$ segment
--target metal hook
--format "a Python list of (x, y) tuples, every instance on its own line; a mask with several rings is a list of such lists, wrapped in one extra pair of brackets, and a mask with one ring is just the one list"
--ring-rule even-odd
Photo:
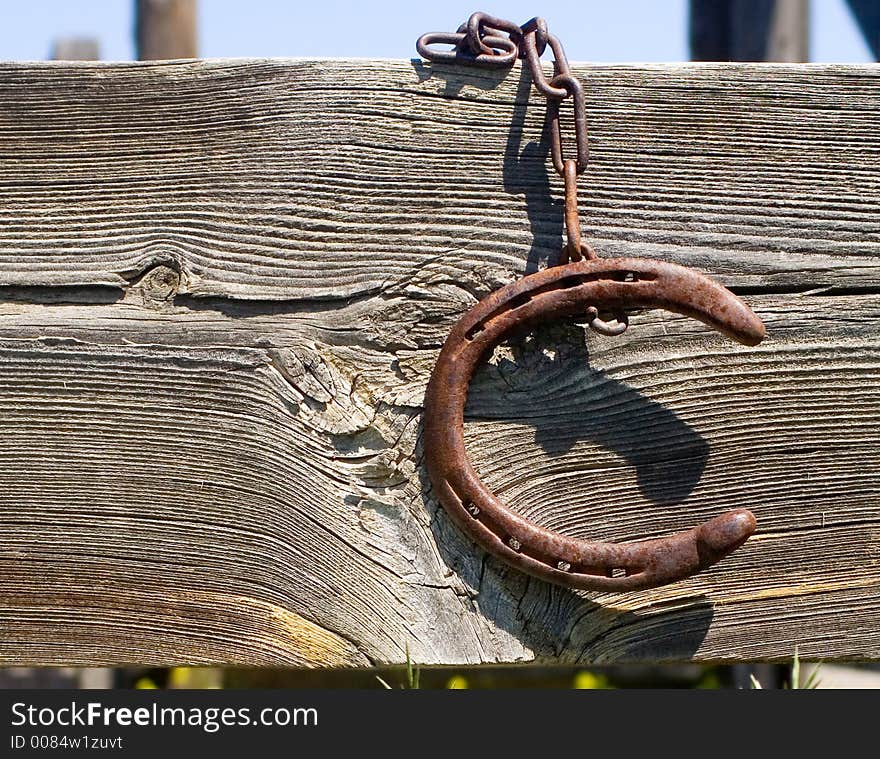
[(755, 346), (765, 335), (764, 325), (742, 300), (703, 274), (674, 264), (644, 259), (584, 259), (534, 273), (487, 296), (466, 313), (452, 329), (430, 379), (425, 397), (424, 438), (427, 470), (436, 495), (454, 521), (481, 547), (530, 575), (573, 588), (619, 591), (649, 588), (683, 579), (713, 564), (743, 544), (757, 527), (754, 515), (746, 509), (732, 510), (689, 530), (662, 538), (622, 544), (583, 541), (548, 530), (511, 511), (483, 484), (467, 458), (463, 435), (464, 410), (469, 383), (482, 357), (516, 330), (545, 321), (582, 314), (591, 307), (616, 312), (628, 308), (663, 308), (695, 318), (739, 342)]
[(614, 324), (599, 318), (599, 311), (594, 305), (587, 308), (588, 326), (597, 333), (607, 336), (618, 336), (624, 333), (627, 329), (629, 325), (628, 316), (625, 311), (617, 311), (614, 316), (616, 324)]

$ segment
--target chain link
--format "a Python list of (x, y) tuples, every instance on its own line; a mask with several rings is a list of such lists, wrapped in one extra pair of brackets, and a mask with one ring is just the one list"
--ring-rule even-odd
[[(418, 39), (416, 46), (420, 55), (433, 62), (453, 62), (489, 68), (503, 68), (511, 66), (519, 58), (524, 59), (529, 67), (535, 86), (549, 101), (551, 129), (551, 151), (554, 167), (559, 175), (564, 175), (564, 164), (562, 132), (559, 114), (559, 104), (570, 96), (573, 100), (577, 174), (585, 172), (588, 159), (588, 141), (584, 94), (582, 84), (572, 73), (561, 43), (557, 37), (549, 33), (543, 19), (535, 17), (521, 26), (509, 21), (478, 12), (473, 14), (455, 33), (427, 33)], [(555, 74), (548, 79), (541, 64), (541, 57), (548, 46), (552, 50)], [(436, 45), (452, 45), (452, 50), (437, 49)]]
[[(572, 73), (562, 45), (558, 38), (549, 33), (545, 20), (536, 17), (521, 25), (477, 11), (454, 33), (435, 32), (422, 35), (417, 41), (416, 48), (421, 56), (433, 62), (460, 63), (489, 68), (511, 67), (517, 59), (523, 59), (528, 66), (536, 89), (548, 99), (551, 156), (555, 171), (564, 178), (566, 243), (562, 252), (561, 263), (597, 258), (596, 252), (581, 239), (577, 194), (577, 177), (586, 170), (588, 158), (588, 141), (585, 98), (582, 84)], [(561, 101), (572, 98), (574, 117), (575, 158), (565, 158), (563, 154), (563, 138), (560, 111)], [(617, 325), (612, 325), (600, 319), (593, 308), (588, 314), (590, 327), (601, 334), (611, 335), (623, 333), (627, 326), (626, 314), (615, 314)], [(548, 46), (553, 54), (554, 74), (548, 79), (541, 64), (541, 57)], [(452, 49), (439, 49), (437, 45), (452, 45)]]

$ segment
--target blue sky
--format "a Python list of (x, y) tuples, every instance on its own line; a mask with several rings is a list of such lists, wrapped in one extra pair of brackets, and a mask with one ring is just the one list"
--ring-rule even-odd
[[(686, 0), (492, 0), (444, 0), (440, 2), (346, 2), (335, 0), (302, 3), (289, 0), (200, 0), (200, 52), (203, 57), (337, 56), (407, 58), (415, 56), (414, 39), (424, 31), (452, 30), (474, 10), (484, 10), (521, 23), (539, 12), (562, 40), (572, 61), (687, 61)], [(0, 60), (39, 60), (47, 58), (53, 40), (61, 36), (85, 35), (99, 38), (103, 60), (132, 59), (133, 0), (5, 0), (0, 28)], [(812, 0), (811, 60), (821, 62), (867, 62), (872, 60), (843, 0)]]

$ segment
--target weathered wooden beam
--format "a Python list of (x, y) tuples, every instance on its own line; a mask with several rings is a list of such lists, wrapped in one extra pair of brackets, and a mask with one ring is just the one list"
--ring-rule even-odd
[(474, 383), (469, 408), (469, 452), (488, 484), (523, 514), (578, 536), (621, 540), (667, 534), (739, 505), (757, 513), (759, 533), (731, 557), (696, 578), (657, 590), (622, 595), (575, 593), (530, 580), (484, 556), (457, 533), (428, 492), (421, 462), (420, 415), (424, 385), (448, 328), (467, 307), (499, 285), (556, 260), (562, 240), (561, 188), (541, 141), (545, 108), (521, 68), (505, 73), (400, 61), (217, 61), (180, 64), (3, 65), (0, 69), (0, 662), (8, 663), (199, 663), (353, 665), (401, 661), (405, 646), (422, 663), (790, 658), (880, 658), (880, 445), (880, 68), (873, 66), (576, 66), (589, 91), (591, 162), (582, 193), (582, 225), (601, 255), (651, 256), (697, 266), (743, 293), (768, 326), (769, 340), (755, 349), (734, 346), (694, 322), (656, 311), (635, 315), (625, 337), (600, 338), (574, 325), (551, 326), (498, 352)]

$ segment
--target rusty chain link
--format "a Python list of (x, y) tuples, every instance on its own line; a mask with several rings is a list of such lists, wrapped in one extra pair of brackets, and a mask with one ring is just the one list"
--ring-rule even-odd
[[(536, 89), (548, 99), (551, 156), (555, 170), (565, 181), (565, 212), (566, 244), (563, 248), (561, 263), (597, 258), (596, 251), (581, 238), (577, 194), (577, 177), (586, 170), (588, 159), (588, 141), (585, 98), (582, 84), (572, 73), (562, 45), (558, 38), (549, 32), (545, 20), (536, 17), (521, 25), (477, 11), (453, 33), (433, 32), (422, 35), (417, 41), (416, 48), (421, 56), (432, 62), (460, 63), (489, 68), (511, 67), (517, 59), (523, 59), (528, 66)], [(561, 101), (572, 97), (574, 116), (575, 158), (564, 158), (560, 107)], [(602, 335), (620, 335), (629, 324), (624, 313), (615, 314), (616, 324), (600, 319), (596, 310), (592, 308), (588, 314), (590, 327)], [(554, 75), (548, 79), (541, 64), (541, 57), (548, 46), (553, 54)], [(437, 45), (451, 45), (453, 49), (437, 49)]]
[[(426, 33), (418, 39), (416, 46), (420, 55), (433, 62), (452, 62), (491, 68), (509, 67), (519, 58), (524, 59), (529, 67), (536, 89), (546, 97), (551, 111), (551, 149), (554, 167), (559, 175), (564, 175), (561, 126), (559, 119), (559, 105), (562, 100), (572, 96), (574, 112), (577, 174), (585, 172), (588, 159), (588, 144), (584, 94), (581, 82), (572, 74), (563, 48), (558, 38), (548, 32), (545, 20), (535, 17), (521, 26), (477, 11), (454, 33)], [(541, 56), (549, 45), (554, 57), (554, 76), (548, 80), (541, 64)], [(453, 45), (453, 50), (437, 50), (434, 45)]]

